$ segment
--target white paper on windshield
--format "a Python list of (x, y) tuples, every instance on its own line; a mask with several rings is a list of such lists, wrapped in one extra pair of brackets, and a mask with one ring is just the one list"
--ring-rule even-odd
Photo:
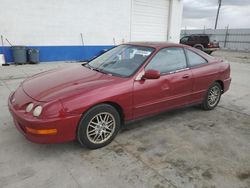
[(146, 56), (150, 55), (151, 52), (149, 51), (142, 50), (138, 50), (134, 53), (136, 54)]

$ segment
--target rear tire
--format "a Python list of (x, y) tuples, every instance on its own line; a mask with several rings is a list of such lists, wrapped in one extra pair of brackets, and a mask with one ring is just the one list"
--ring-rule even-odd
[(90, 149), (95, 149), (103, 147), (111, 143), (119, 131), (121, 122), (119, 113), (117, 111), (113, 106), (106, 104), (102, 104), (95, 106), (86, 112), (81, 119), (80, 122), (78, 126), (77, 135), (77, 139), (80, 144), (85, 146)]
[(200, 46), (196, 46), (195, 48), (199, 50), (203, 51), (203, 48)]
[(211, 86), (210, 86), (208, 90), (205, 98), (202, 104), (201, 105), (202, 109), (207, 110), (211, 110), (215, 108), (218, 104), (220, 100), (222, 92), (222, 90), (221, 85), (217, 82), (216, 82)]

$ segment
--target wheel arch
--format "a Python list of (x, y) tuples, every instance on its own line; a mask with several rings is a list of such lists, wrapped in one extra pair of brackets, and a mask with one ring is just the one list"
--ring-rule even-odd
[(84, 116), (88, 111), (96, 106), (103, 104), (107, 104), (115, 108), (117, 111), (121, 119), (121, 124), (123, 125), (125, 117), (124, 116), (124, 111), (122, 107), (118, 103), (111, 101), (104, 101), (97, 103), (88, 107), (83, 113), (82, 111), (82, 116)]
[(219, 83), (221, 87), (222, 91), (223, 94), (224, 91), (224, 85), (223, 81), (219, 80), (214, 81), (218, 83)]
[(98, 104), (108, 104), (114, 107), (118, 112), (120, 116), (121, 120), (121, 125), (123, 125), (124, 121), (124, 111), (122, 107), (117, 103), (110, 101), (106, 101)]
[(201, 47), (203, 52), (204, 49), (204, 46), (201, 44), (196, 44), (193, 46), (194, 48)]

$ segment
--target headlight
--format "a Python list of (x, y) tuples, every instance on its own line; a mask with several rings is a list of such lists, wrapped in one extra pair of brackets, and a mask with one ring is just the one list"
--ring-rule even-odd
[(42, 111), (42, 106), (36, 106), (33, 112), (33, 116), (37, 117), (40, 116), (40, 115)]
[(33, 109), (34, 105), (33, 103), (29, 103), (27, 107), (26, 108), (26, 112), (29, 112)]

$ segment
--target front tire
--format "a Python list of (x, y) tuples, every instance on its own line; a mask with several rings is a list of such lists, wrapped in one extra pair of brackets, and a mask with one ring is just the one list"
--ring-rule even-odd
[(220, 100), (222, 92), (222, 90), (221, 85), (217, 82), (216, 82), (211, 86), (210, 86), (208, 90), (205, 98), (202, 104), (201, 105), (202, 109), (207, 110), (211, 110), (215, 108), (218, 104)]
[(77, 139), (80, 144), (85, 146), (90, 149), (95, 149), (103, 147), (111, 143), (119, 131), (121, 122), (119, 113), (117, 111), (113, 106), (106, 104), (101, 104), (96, 106), (95, 106), (86, 112), (81, 119), (78, 127), (77, 134)]

